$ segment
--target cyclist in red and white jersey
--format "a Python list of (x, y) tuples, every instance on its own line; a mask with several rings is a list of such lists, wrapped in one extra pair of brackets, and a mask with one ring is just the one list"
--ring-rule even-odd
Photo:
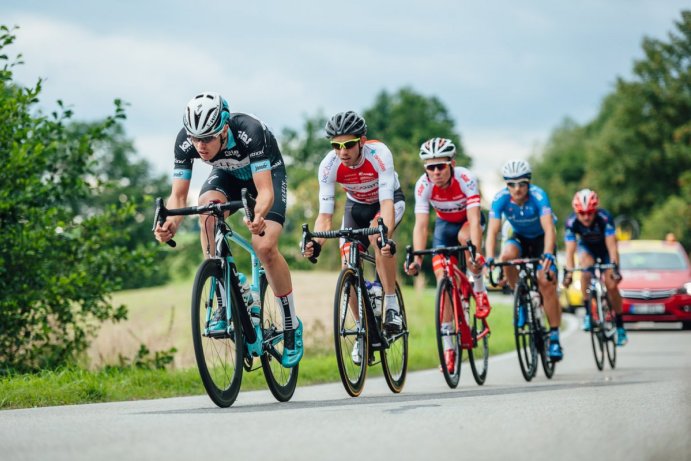
[[(463, 245), (470, 241), (477, 247), (477, 253), (475, 264), (469, 263), (472, 275), (477, 302), (477, 316), (483, 318), (489, 314), (490, 306), (482, 274), (484, 259), (481, 253), (482, 235), (482, 215), (480, 209), (480, 195), (476, 176), (468, 169), (455, 165), (456, 148), (451, 140), (443, 138), (434, 138), (422, 143), (419, 156), (423, 161), (426, 172), (419, 178), (415, 186), (415, 223), (413, 235), (413, 250), (422, 250), (427, 246), (429, 214), (430, 205), (434, 208), (436, 215), (433, 238), (433, 247)], [(442, 261), (443, 256), (437, 254), (433, 259), (433, 268), (438, 282), (443, 276)], [(422, 256), (417, 256), (405, 270), (410, 276), (419, 272), (422, 262)], [(448, 341), (445, 359), (452, 369), (455, 362), (454, 352), (449, 337), (444, 337)], [(447, 326), (451, 327), (451, 317)]]
[[(404, 197), (394, 167), (392, 154), (384, 143), (366, 138), (367, 127), (364, 119), (352, 110), (335, 114), (326, 124), (327, 137), (331, 139), (332, 149), (321, 162), (318, 173), (319, 185), (319, 213), (314, 226), (315, 231), (331, 230), (335, 204), (335, 191), (337, 182), (343, 187), (347, 196), (341, 228), (357, 228), (376, 227), (377, 218), (381, 216), (388, 229), (388, 238), (392, 237), (395, 228), (402, 218), (405, 207)], [(393, 240), (381, 248), (376, 236), (362, 237), (361, 243), (366, 249), (372, 242), (374, 249), (377, 269), (385, 297), (385, 328), (392, 332), (399, 332), (403, 326), (395, 290), (396, 277), (395, 254), (396, 246)], [(325, 239), (315, 238), (305, 246), (304, 257), (318, 256)], [(347, 255), (347, 248), (342, 244), (341, 253)]]

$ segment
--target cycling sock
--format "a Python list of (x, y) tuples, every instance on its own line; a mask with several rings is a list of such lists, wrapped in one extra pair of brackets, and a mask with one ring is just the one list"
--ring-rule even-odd
[(482, 272), (481, 272), (477, 274), (472, 273), (474, 285), (474, 293), (478, 293), (486, 291), (485, 285), (484, 283), (484, 279), (482, 275)]
[(615, 324), (617, 328), (622, 328), (624, 327), (623, 322), (623, 315), (621, 314), (615, 314)]
[(557, 327), (550, 327), (550, 339), (553, 340), (559, 340), (559, 328)]
[(385, 294), (385, 305), (387, 310), (390, 309), (394, 310), (396, 312), (400, 312), (399, 305), (398, 307), (397, 297), (395, 293), (393, 294)]
[(298, 320), (295, 313), (295, 309), (292, 291), (287, 294), (283, 296), (276, 296), (275, 299), (281, 306), (283, 310), (284, 318), (284, 329), (287, 330), (297, 328), (298, 324)]

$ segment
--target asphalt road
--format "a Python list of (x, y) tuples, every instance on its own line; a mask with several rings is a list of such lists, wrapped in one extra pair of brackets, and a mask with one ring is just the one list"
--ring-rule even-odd
[(268, 391), (242, 392), (230, 409), (217, 409), (206, 396), (171, 399), (0, 411), (0, 460), (197, 460), (201, 459), (342, 460), (387, 459), (401, 460), (438, 459), (584, 460), (691, 460), (691, 333), (678, 331), (632, 331), (629, 345), (619, 350), (617, 369), (599, 372), (595, 367), (587, 334), (576, 330), (573, 317), (562, 340), (566, 355), (552, 380), (546, 380), (541, 370), (530, 384), (522, 379), (514, 353), (492, 358), (486, 385), (476, 386), (466, 363), (458, 390), (448, 389), (439, 370), (411, 373), (402, 394), (392, 395), (381, 378), (369, 378), (361, 398), (348, 398), (340, 383), (298, 388), (292, 401), (279, 405)]

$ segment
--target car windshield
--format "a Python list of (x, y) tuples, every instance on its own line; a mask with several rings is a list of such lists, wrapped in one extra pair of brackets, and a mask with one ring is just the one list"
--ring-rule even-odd
[(633, 270), (686, 270), (686, 263), (680, 254), (668, 252), (639, 251), (637, 252), (622, 252), (620, 255), (620, 265), (622, 269)]

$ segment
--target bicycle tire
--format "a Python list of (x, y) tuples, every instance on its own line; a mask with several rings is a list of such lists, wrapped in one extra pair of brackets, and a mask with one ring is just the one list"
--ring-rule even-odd
[[(514, 292), (514, 315), (513, 319), (515, 342), (519, 365), (522, 374), (525, 380), (529, 382), (536, 375), (537, 369), (537, 349), (533, 329), (531, 302), (529, 291), (527, 286), (523, 283), (519, 283)], [(522, 307), (526, 310), (524, 326), (519, 327), (518, 323), (519, 309)]]
[(291, 399), (296, 388), (299, 372), (299, 364), (292, 368), (283, 367), (280, 360), (271, 353), (269, 348), (273, 348), (278, 355), (282, 356), (283, 348), (284, 313), (282, 307), (277, 304), (273, 290), (268, 285), (266, 277), (263, 273), (260, 280), (261, 321), (264, 343), (264, 350), (260, 358), (263, 373), (270, 391), (278, 401), (285, 402)]
[[(363, 311), (359, 311), (359, 324), (349, 304), (353, 295), (357, 301), (358, 279), (354, 270), (350, 268), (346, 268), (341, 271), (338, 278), (334, 302), (334, 338), (335, 350), (339, 373), (346, 392), (353, 397), (359, 396), (363, 389), (366, 376), (369, 353), (369, 344), (367, 332), (367, 318)], [(360, 342), (360, 363), (353, 362), (352, 355), (356, 340)]]
[[(402, 323), (402, 328), (401, 333), (394, 335), (394, 339), (390, 342), (388, 347), (384, 349), (380, 352), (382, 367), (384, 372), (384, 376), (388, 386), (393, 393), (401, 393), (406, 379), (408, 358), (408, 339), (407, 318), (403, 298), (397, 282), (395, 291), (398, 301)], [(383, 332), (388, 338), (388, 334)]]
[[(469, 316), (472, 320), (471, 332), (474, 338), (473, 343), (474, 347), (468, 350), (468, 359), (475, 382), (479, 385), (483, 385), (486, 379), (488, 370), (489, 350), (489, 335), (485, 335), (478, 341), (475, 339), (484, 327), (482, 320), (478, 320), (475, 314), (477, 309), (477, 301), (474, 294), (469, 288)], [(478, 323), (480, 327), (478, 332)]]
[(607, 297), (606, 296), (602, 299), (603, 307), (603, 335), (605, 342), (606, 355), (611, 369), (616, 368), (616, 357), (617, 353), (616, 336), (615, 314)]
[(536, 337), (536, 345), (539, 351), (541, 364), (546, 377), (550, 380), (553, 376), (556, 368), (556, 363), (549, 357), (549, 331), (545, 325), (543, 320), (544, 318), (544, 310), (542, 306), (536, 308), (541, 310), (539, 315), (534, 315), (534, 333)]
[(592, 348), (596, 366), (601, 372), (604, 368), (605, 353), (604, 342), (604, 333), (603, 326), (599, 311), (597, 307), (597, 300), (591, 296), (587, 305), (590, 306), (591, 312), (591, 328), (590, 332)]
[(220, 407), (230, 407), (236, 399), (240, 389), (242, 380), (244, 347), (242, 327), (240, 323), (233, 321), (238, 318), (238, 303), (236, 299), (234, 290), (230, 290), (231, 310), (231, 318), (229, 322), (231, 329), (231, 334), (213, 338), (205, 335), (207, 309), (211, 309), (211, 314), (218, 308), (217, 291), (223, 279), (223, 270), (219, 259), (207, 259), (200, 266), (195, 277), (193, 287), (191, 313), (193, 342), (195, 357), (202, 382), (207, 393), (213, 402)]
[[(435, 302), (435, 322), (438, 354), (441, 370), (448, 386), (453, 389), (457, 387), (460, 379), (462, 351), (460, 339), (460, 333), (457, 329), (457, 325), (454, 320), (453, 295), (453, 286), (449, 278), (445, 277), (438, 284)], [(450, 371), (446, 363), (445, 356), (444, 337), (451, 339), (451, 349), (455, 354), (454, 369)], [(443, 331), (442, 326), (445, 317), (450, 320), (451, 326), (451, 330)]]

